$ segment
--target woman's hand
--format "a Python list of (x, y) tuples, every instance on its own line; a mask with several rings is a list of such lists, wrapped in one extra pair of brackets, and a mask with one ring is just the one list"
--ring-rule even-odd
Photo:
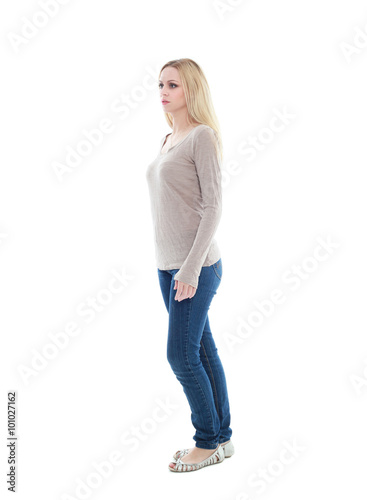
[(195, 295), (196, 291), (196, 288), (188, 284), (175, 280), (175, 284), (174, 289), (175, 291), (177, 288), (177, 292), (175, 296), (175, 300), (181, 301), (187, 298), (191, 298)]

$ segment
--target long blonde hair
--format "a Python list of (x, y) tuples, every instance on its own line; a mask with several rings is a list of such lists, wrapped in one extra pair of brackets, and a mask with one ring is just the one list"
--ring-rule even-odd
[[(178, 70), (182, 83), (188, 111), (188, 121), (192, 126), (196, 122), (207, 125), (214, 130), (217, 141), (217, 154), (219, 153), (220, 160), (223, 160), (223, 147), (219, 123), (215, 112), (207, 79), (199, 65), (191, 59), (184, 58), (168, 61), (161, 69), (159, 75), (160, 76), (164, 68), (171, 66)], [(164, 112), (166, 120), (171, 128), (173, 128), (173, 120), (170, 112)]]

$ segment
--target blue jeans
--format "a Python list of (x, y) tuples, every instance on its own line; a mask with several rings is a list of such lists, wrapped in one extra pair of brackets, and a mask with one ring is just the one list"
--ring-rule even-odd
[(227, 442), (231, 437), (232, 433), (230, 426), (230, 409), (225, 374), (212, 334), (209, 323), (208, 311), (213, 298), (220, 284), (222, 275), (222, 262), (220, 258), (215, 264), (208, 266), (202, 267), (198, 283), (198, 287), (194, 296), (180, 301), (173, 299), (178, 291), (174, 289), (175, 281), (172, 276), (180, 269), (166, 270), (158, 270), (159, 282), (165, 304), (169, 315), (167, 353), (167, 359), (174, 373), (181, 384), (190, 406), (191, 412), (191, 420), (196, 432), (193, 438), (196, 442), (197, 447), (207, 449), (216, 449), (219, 443)]

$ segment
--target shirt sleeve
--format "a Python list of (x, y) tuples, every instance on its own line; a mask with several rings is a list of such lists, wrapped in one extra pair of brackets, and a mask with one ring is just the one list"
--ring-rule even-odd
[(216, 138), (214, 129), (207, 127), (200, 131), (194, 141), (193, 150), (193, 157), (200, 186), (202, 198), (203, 212), (202, 216), (192, 247), (184, 262), (178, 272), (175, 274), (174, 279), (185, 283), (197, 288), (202, 266), (206, 258), (220, 220), (222, 212), (222, 178), (221, 167), (216, 149)]

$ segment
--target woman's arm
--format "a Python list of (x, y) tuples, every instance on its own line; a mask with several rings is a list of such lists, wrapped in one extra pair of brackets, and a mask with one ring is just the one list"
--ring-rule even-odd
[(203, 208), (203, 214), (191, 249), (180, 269), (175, 275), (174, 279), (188, 284), (197, 289), (200, 274), (202, 266), (206, 258), (212, 241), (220, 221), (222, 210), (222, 183), (221, 166), (217, 156), (216, 145), (216, 137), (213, 129), (206, 127), (201, 130), (195, 139), (193, 150), (193, 157), (201, 189)]

